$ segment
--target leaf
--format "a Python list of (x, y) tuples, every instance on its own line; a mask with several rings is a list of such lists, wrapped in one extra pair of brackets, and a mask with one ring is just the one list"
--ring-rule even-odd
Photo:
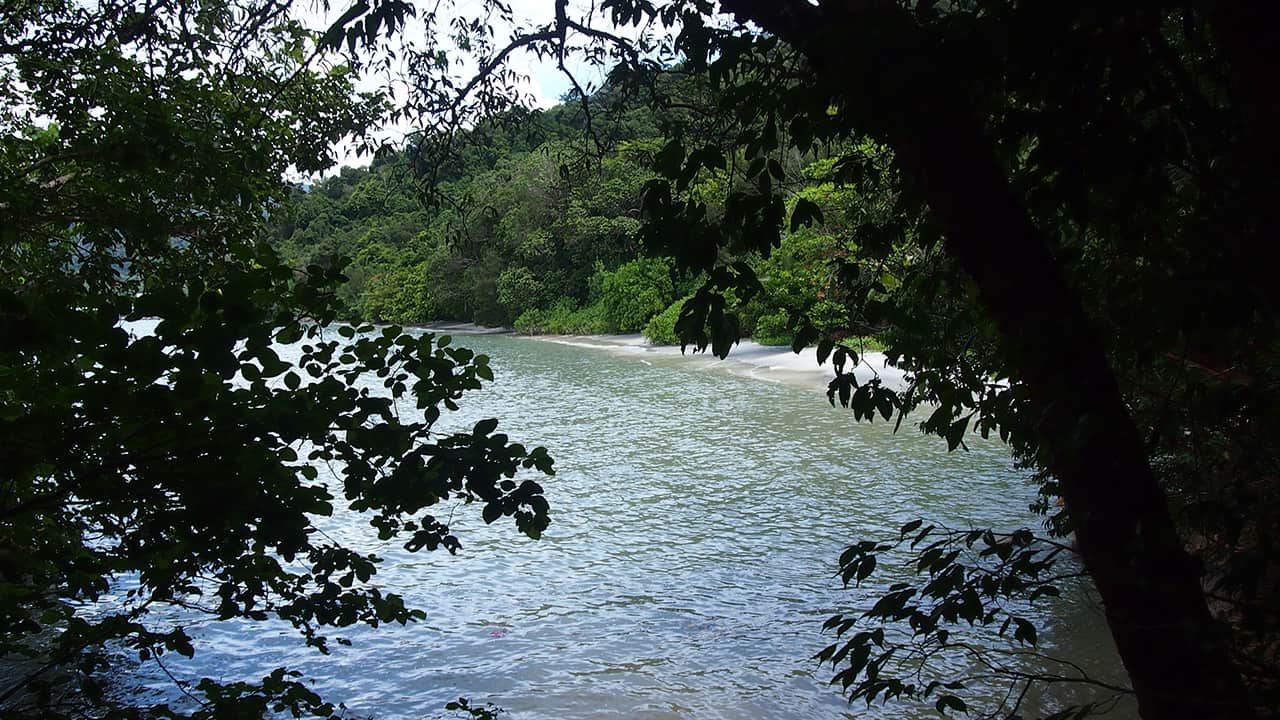
[(806, 198), (801, 197), (797, 200), (791, 216), (790, 229), (793, 233), (801, 227), (811, 225), (820, 225), (823, 221), (823, 215), (821, 209), (817, 204)]
[(685, 156), (685, 151), (681, 142), (677, 139), (672, 139), (664, 145), (655, 158), (654, 163), (654, 169), (663, 176), (674, 179), (679, 176)]
[(276, 341), (281, 344), (288, 345), (298, 342), (301, 339), (303, 331), (301, 325), (295, 322), (288, 325), (280, 330), (276, 336)]
[(1014, 639), (1021, 642), (1034, 646), (1037, 641), (1037, 632), (1035, 627), (1031, 622), (1019, 617), (1014, 617), (1013, 622), (1015, 627), (1014, 634)]
[(866, 579), (875, 569), (877, 565), (877, 557), (874, 555), (868, 555), (863, 560), (858, 567), (856, 578), (859, 583)]
[(876, 406), (883, 418), (887, 421), (892, 417), (894, 410), (897, 397), (893, 391), (885, 389), (879, 389), (876, 393)]
[(948, 709), (963, 713), (967, 713), (967, 706), (964, 701), (957, 697), (952, 695), (942, 695), (935, 704), (935, 709), (940, 713), (945, 715)]
[(961, 445), (963, 438), (968, 426), (970, 420), (969, 416), (951, 423), (946, 433), (946, 439), (949, 451), (953, 451)]
[(811, 325), (805, 324), (796, 333), (791, 345), (792, 352), (798, 354), (806, 347), (819, 338), (819, 331)]
[[(844, 373), (847, 362), (851, 353), (844, 346), (837, 346), (833, 355), (832, 360), (834, 370), (838, 373)], [(856, 363), (856, 355), (855, 357), (855, 365)]]
[(817, 361), (820, 366), (825, 363), (835, 345), (834, 341), (829, 338), (824, 338), (819, 341), (817, 348)]
[(697, 150), (690, 154), (681, 171), (677, 183), (677, 191), (683, 191), (687, 188), (703, 167), (710, 169), (724, 169), (726, 165), (723, 153), (716, 146), (707, 146)]
[(348, 24), (368, 11), (370, 7), (365, 0), (361, 0), (354, 4), (328, 28), (321, 42), (321, 46), (327, 49), (337, 49), (340, 45)]
[(482, 514), (482, 519), (487, 524), (491, 524), (500, 518), (503, 514), (501, 506), (495, 502), (490, 502), (483, 507)]

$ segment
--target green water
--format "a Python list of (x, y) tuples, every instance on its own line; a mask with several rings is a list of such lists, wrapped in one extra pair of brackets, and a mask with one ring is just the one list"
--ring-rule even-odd
[[(860, 538), (887, 537), (908, 519), (924, 517), (958, 527), (994, 525), (1008, 530), (1039, 521), (1026, 510), (1035, 490), (996, 444), (973, 444), (971, 452), (946, 453), (944, 444), (905, 428), (895, 435), (885, 423), (855, 423), (848, 412), (830, 408), (818, 387), (739, 377), (715, 367), (635, 350), (622, 352), (508, 336), (472, 336), (457, 340), (492, 357), (497, 382), (467, 398), (449, 422), (463, 428), (483, 417), (500, 416), (503, 430), (524, 443), (550, 447), (559, 473), (545, 484), (554, 511), (552, 528), (540, 542), (528, 541), (504, 524), (485, 526), (473, 508), (458, 508), (451, 523), (464, 544), (460, 556), (407, 552), (372, 542), (360, 517), (338, 517), (324, 528), (331, 536), (386, 556), (379, 583), (428, 613), (428, 620), (413, 627), (347, 633), (355, 642), (324, 658), (304, 649), (289, 629), (209, 622), (196, 630), (206, 644), (182, 672), (228, 679), (257, 677), (275, 665), (288, 664), (310, 675), (329, 699), (346, 703), (353, 715), (386, 718), (435, 717), (447, 701), (460, 695), (505, 707), (511, 719), (651, 718), (938, 717), (928, 706), (851, 707), (826, 681), (831, 673), (810, 658), (831, 640), (820, 628), (831, 613), (869, 607), (887, 579), (858, 590), (843, 590), (833, 574), (840, 549)], [(1070, 659), (1106, 680), (1121, 677), (1099, 611), (1085, 593), (1043, 609), (1041, 650)], [(1066, 699), (1065, 689), (1028, 695), (1030, 707), (1052, 708)], [(1002, 693), (1004, 687), (978, 680), (975, 695)], [(995, 650), (1009, 647), (1002, 641), (978, 638)], [(1028, 671), (1045, 666), (1028, 658)]]

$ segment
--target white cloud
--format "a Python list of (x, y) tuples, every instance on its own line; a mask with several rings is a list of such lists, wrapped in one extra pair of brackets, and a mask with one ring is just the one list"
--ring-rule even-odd
[[(573, 85), (552, 59), (540, 59), (526, 51), (516, 51), (510, 58), (510, 67), (524, 77), (516, 84), (521, 93), (532, 98), (534, 106), (545, 109), (557, 104)], [(526, 31), (553, 21), (555, 0), (508, 0), (516, 25), (494, 28), (495, 41), (500, 45), (508, 41), (518, 31)], [(295, 8), (295, 16), (310, 28), (321, 30), (326, 28), (350, 6), (348, 2), (341, 2), (326, 10), (316, 5)], [(603, 71), (580, 60), (566, 58), (566, 67), (583, 87), (599, 87), (603, 81)], [(385, 77), (367, 73), (356, 82), (358, 90), (389, 92), (394, 100), (404, 98), (404, 88), (393, 83), (389, 88)], [(447, 0), (439, 6), (452, 8), (451, 16), (476, 17), (483, 13), (485, 6), (484, 0), (459, 0), (451, 4)], [(370, 158), (358, 156), (353, 142), (334, 149), (339, 165), (359, 166), (368, 164)], [(401, 141), (413, 128), (404, 122), (384, 128), (379, 134), (379, 140)], [(404, 40), (411, 44), (425, 32), (422, 22), (414, 19), (403, 31)], [(571, 0), (570, 11), (575, 17), (584, 18), (595, 5), (583, 0)], [(453, 70), (462, 76), (475, 69), (464, 65)], [(598, 16), (593, 22), (606, 22)]]

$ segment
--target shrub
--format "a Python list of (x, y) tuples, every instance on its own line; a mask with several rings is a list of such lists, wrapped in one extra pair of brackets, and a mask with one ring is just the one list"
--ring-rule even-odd
[(619, 266), (616, 270), (602, 273), (599, 280), (600, 298), (607, 321), (621, 332), (639, 332), (653, 316), (663, 311), (675, 296), (674, 285), (671, 274), (671, 260), (667, 258), (647, 258), (641, 257)]
[(644, 328), (643, 333), (650, 343), (657, 345), (678, 345), (681, 341), (675, 331), (675, 325), (687, 298), (687, 296), (673, 303), (649, 321)]
[(842, 304), (826, 299), (821, 299), (814, 303), (808, 310), (806, 314), (811, 324), (821, 332), (837, 332), (847, 329), (850, 324), (848, 309)]
[(499, 301), (498, 297), (497, 280), (500, 272), (501, 260), (495, 256), (488, 256), (478, 263), (468, 267), (464, 275), (464, 282), (469, 288), (467, 300), (468, 314), (472, 321), (478, 324), (488, 326), (501, 326), (510, 322), (511, 316)]
[(542, 307), (547, 292), (544, 283), (529, 269), (521, 265), (505, 269), (497, 278), (496, 291), (498, 301), (512, 317), (518, 316), (530, 309)]
[(435, 317), (436, 309), (432, 300), (428, 279), (423, 264), (411, 267), (396, 268), (369, 278), (357, 309), (359, 316), (372, 321), (411, 324), (427, 322)]
[(617, 332), (617, 328), (607, 321), (602, 303), (595, 303), (582, 308), (575, 308), (572, 300), (565, 297), (548, 309), (530, 309), (521, 314), (514, 322), (514, 327), (517, 332), (530, 335), (549, 334), (571, 334), (580, 335), (607, 334)]
[(882, 341), (873, 336), (851, 336), (841, 340), (836, 344), (858, 353), (885, 352), (886, 346)]
[(760, 316), (756, 321), (753, 338), (756, 342), (762, 345), (790, 345), (793, 339), (793, 332), (789, 316), (786, 310), (780, 309)]

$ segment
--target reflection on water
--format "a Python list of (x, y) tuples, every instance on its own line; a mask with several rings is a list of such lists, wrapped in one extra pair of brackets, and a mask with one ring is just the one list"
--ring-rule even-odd
[[(943, 444), (905, 429), (895, 436), (884, 423), (855, 424), (850, 413), (828, 407), (822, 390), (737, 377), (694, 363), (648, 359), (507, 336), (460, 338), (492, 359), (498, 381), (467, 398), (449, 422), (463, 428), (484, 417), (501, 417), (501, 430), (529, 445), (546, 444), (555, 458), (558, 475), (544, 483), (554, 513), (552, 526), (541, 541), (527, 541), (505, 522), (486, 527), (472, 508), (458, 508), (452, 523), (464, 546), (460, 554), (406, 553), (394, 544), (379, 544), (358, 516), (331, 518), (322, 529), (343, 542), (385, 556), (378, 583), (427, 613), (427, 620), (410, 627), (347, 631), (354, 644), (325, 657), (304, 648), (290, 628), (239, 623), (203, 623), (194, 633), (204, 641), (195, 661), (171, 667), (184, 675), (228, 680), (256, 678), (281, 663), (303, 671), (329, 700), (344, 702), (354, 716), (430, 718), (460, 694), (507, 708), (512, 719), (904, 717), (904, 708), (850, 706), (826, 681), (831, 673), (810, 658), (831, 639), (820, 632), (827, 615), (863, 604), (877, 589), (845, 591), (833, 575), (839, 550), (855, 539), (886, 536), (907, 520), (921, 515), (957, 526), (1021, 526), (1035, 521), (1026, 510), (1034, 491), (998, 445), (975, 444), (969, 453), (946, 453)], [(1041, 646), (1114, 675), (1117, 665), (1098, 610), (1083, 600), (1049, 606)]]

